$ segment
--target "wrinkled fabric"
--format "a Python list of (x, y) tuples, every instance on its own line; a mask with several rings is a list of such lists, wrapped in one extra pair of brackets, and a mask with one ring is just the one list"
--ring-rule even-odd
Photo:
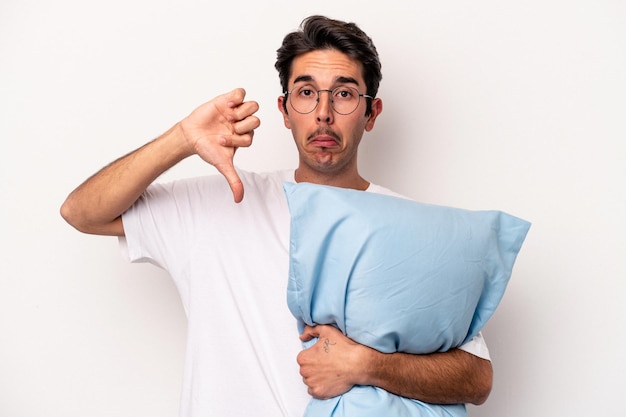
[[(478, 333), (493, 314), (503, 295), (511, 275), (513, 265), (530, 226), (529, 222), (499, 211), (474, 211), (418, 203), (406, 199), (353, 190), (303, 183), (283, 183), (291, 215), (289, 279), (287, 296), (289, 308), (302, 331), (304, 325), (333, 324), (354, 341), (386, 353), (399, 352), (422, 354), (445, 351), (460, 346)], [(466, 416), (465, 405), (440, 406), (399, 397), (375, 387), (355, 387), (344, 395), (328, 400), (311, 400), (305, 415), (313, 417), (341, 416)]]

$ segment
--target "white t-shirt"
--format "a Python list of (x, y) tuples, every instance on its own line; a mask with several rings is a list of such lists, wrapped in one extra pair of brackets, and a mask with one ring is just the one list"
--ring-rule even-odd
[[(150, 262), (167, 270), (177, 286), (188, 320), (187, 345), (180, 411), (180, 417), (216, 416), (301, 417), (310, 398), (300, 376), (296, 357), (301, 348), (295, 320), (287, 308), (286, 291), (288, 272), (290, 214), (282, 187), (284, 181), (294, 182), (294, 169), (263, 174), (239, 171), (246, 195), (240, 204), (234, 203), (231, 190), (222, 176), (194, 178), (150, 186), (141, 197), (123, 216), (125, 236), (119, 241), (132, 262)], [(488, 359), (488, 351), (481, 336), (461, 348)], [(398, 195), (382, 187), (371, 185), (367, 191)]]

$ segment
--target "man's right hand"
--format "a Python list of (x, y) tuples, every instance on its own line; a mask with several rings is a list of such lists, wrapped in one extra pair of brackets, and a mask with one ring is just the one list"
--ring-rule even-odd
[(244, 89), (235, 89), (200, 106), (187, 117), (156, 139), (111, 163), (86, 180), (71, 193), (61, 207), (61, 214), (66, 221), (80, 231), (85, 233), (120, 236), (125, 235), (121, 216), (141, 195), (150, 184), (164, 172), (187, 157), (196, 154), (217, 168), (227, 180), (232, 190), (236, 203), (243, 200), (243, 185), (233, 165), (233, 157), (237, 147), (250, 146), (254, 129), (260, 125), (259, 119), (253, 115), (258, 109), (258, 104), (254, 102), (244, 102), (245, 93)]
[(244, 102), (246, 92), (241, 87), (228, 93), (221, 95), (202, 105), (179, 123), (184, 136), (193, 152), (212, 165), (226, 178), (233, 193), (235, 202), (241, 202), (244, 194), (243, 185), (234, 167), (233, 158), (237, 148), (251, 146), (254, 130), (260, 125), (260, 121), (254, 114), (259, 108), (258, 104), (253, 101)]

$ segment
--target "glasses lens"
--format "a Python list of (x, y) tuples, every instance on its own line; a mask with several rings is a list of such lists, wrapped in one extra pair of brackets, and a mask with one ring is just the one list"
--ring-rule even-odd
[(304, 114), (309, 113), (313, 111), (317, 105), (318, 101), (318, 92), (310, 86), (306, 85), (296, 85), (292, 90), (289, 95), (289, 99), (293, 108), (298, 112)]
[(325, 92), (330, 95), (331, 104), (334, 111), (340, 114), (345, 115), (349, 114), (355, 111), (359, 104), (360, 100), (360, 94), (355, 88), (346, 86), (337, 87), (331, 91), (327, 90), (317, 90), (309, 85), (296, 85), (289, 94), (289, 98), (292, 108), (299, 113), (306, 114), (312, 112), (317, 106), (320, 99), (320, 95)]
[(351, 87), (343, 86), (335, 88), (332, 92), (332, 102), (333, 108), (337, 113), (345, 115), (353, 112), (358, 106), (360, 98), (358, 90)]

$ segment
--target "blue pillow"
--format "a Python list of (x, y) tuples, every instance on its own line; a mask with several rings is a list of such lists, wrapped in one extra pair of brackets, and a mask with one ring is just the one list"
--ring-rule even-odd
[[(445, 351), (461, 345), (479, 333), (499, 304), (511, 275), (513, 265), (530, 226), (528, 222), (499, 211), (474, 211), (418, 203), (410, 200), (373, 193), (305, 183), (283, 183), (291, 216), (288, 306), (298, 321), (300, 330), (307, 324), (334, 324), (351, 339), (386, 353), (399, 351), (420, 354)], [(400, 415), (387, 410), (384, 415)], [(363, 416), (361, 406), (357, 414)]]

